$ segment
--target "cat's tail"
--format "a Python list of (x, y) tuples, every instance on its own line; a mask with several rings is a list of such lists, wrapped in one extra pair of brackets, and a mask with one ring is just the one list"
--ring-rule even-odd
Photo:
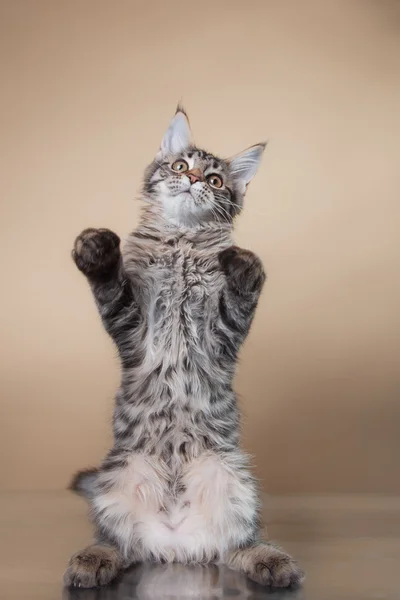
[(95, 494), (96, 483), (99, 470), (98, 468), (90, 468), (78, 471), (73, 477), (68, 487), (72, 491), (80, 495), (89, 500), (93, 498)]

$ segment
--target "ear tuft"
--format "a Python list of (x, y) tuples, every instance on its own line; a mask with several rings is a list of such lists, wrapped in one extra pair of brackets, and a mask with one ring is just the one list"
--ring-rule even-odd
[(267, 144), (266, 142), (265, 142), (254, 145), (249, 148), (227, 160), (229, 165), (231, 174), (240, 191), (244, 193), (248, 185), (256, 173), (260, 164), (263, 153)]
[(188, 118), (186, 113), (182, 106), (178, 105), (175, 115), (172, 120), (168, 129), (163, 138), (161, 145), (161, 152), (164, 154), (176, 154), (189, 147), (193, 141)]
[(177, 105), (175, 114), (179, 113), (183, 113), (186, 117), (189, 123), (189, 121), (188, 115), (185, 109), (181, 103), (180, 101)]

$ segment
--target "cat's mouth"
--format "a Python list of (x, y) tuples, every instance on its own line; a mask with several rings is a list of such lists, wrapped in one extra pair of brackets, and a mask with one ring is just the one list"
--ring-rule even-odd
[(192, 196), (194, 196), (199, 193), (199, 191), (203, 190), (204, 184), (199, 184), (199, 182), (191, 183), (188, 178), (182, 178), (180, 185), (178, 190), (174, 191), (171, 195), (176, 196), (187, 193)]
[(195, 199), (195, 195), (191, 189), (191, 188), (187, 189), (184, 189), (177, 191), (170, 195), (174, 198), (187, 199)]

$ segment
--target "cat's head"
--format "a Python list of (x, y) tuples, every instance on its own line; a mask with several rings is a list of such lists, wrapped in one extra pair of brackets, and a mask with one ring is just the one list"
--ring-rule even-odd
[(221, 159), (199, 148), (194, 145), (187, 115), (179, 106), (162, 141), (160, 149), (154, 161), (148, 168), (145, 174), (144, 192), (146, 200), (161, 207), (164, 217), (174, 223), (191, 226), (214, 221), (230, 223), (241, 210), (247, 187), (257, 170), (265, 147), (264, 143), (255, 145), (228, 159)]

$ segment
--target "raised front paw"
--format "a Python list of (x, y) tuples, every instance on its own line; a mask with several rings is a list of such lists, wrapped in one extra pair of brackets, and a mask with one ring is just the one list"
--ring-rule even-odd
[(120, 238), (114, 233), (107, 229), (96, 229), (90, 228), (85, 230), (76, 238), (72, 252), (72, 256), (79, 270), (89, 277), (104, 276), (114, 269), (118, 263), (121, 255), (120, 250)]
[(248, 250), (242, 249), (236, 246), (231, 246), (220, 253), (218, 258), (222, 269), (226, 276), (229, 285), (236, 288), (238, 292), (260, 292), (265, 282), (266, 276), (261, 260), (252, 252)]
[(75, 587), (91, 588), (105, 585), (112, 581), (118, 573), (121, 567), (121, 562), (120, 557), (117, 551), (110, 547), (98, 545), (93, 545), (75, 554), (70, 560), (66, 571), (64, 575), (64, 585)]

